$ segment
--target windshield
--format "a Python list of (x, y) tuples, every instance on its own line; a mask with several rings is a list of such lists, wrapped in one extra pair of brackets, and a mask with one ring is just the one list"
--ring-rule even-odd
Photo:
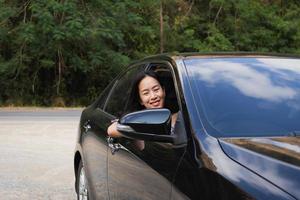
[(268, 58), (264, 57), (260, 58), (193, 58), (184, 60), (192, 86), (193, 91), (198, 109), (204, 120), (205, 124), (214, 130), (211, 134), (222, 137), (261, 136), (280, 136), (294, 133), (300, 130), (300, 59)]

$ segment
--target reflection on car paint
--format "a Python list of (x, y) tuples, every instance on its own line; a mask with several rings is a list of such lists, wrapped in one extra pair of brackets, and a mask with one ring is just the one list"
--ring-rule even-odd
[[(300, 192), (297, 188), (300, 183), (300, 168), (298, 167), (299, 163), (299, 154), (290, 158), (293, 158), (288, 161), (291, 162), (290, 160), (294, 159), (292, 165), (285, 162), (280, 162), (279, 160), (283, 161), (287, 161), (284, 154), (279, 155), (277, 151), (278, 147), (271, 146), (261, 145), (261, 143), (251, 141), (251, 139), (246, 139), (232, 138), (224, 139), (220, 139), (220, 143), (225, 153), (234, 160), (250, 169), (256, 173), (259, 174), (271, 182), (279, 187), (283, 190), (287, 190), (289, 193), (295, 197), (300, 197)], [(292, 155), (293, 153), (289, 152), (288, 154)]]

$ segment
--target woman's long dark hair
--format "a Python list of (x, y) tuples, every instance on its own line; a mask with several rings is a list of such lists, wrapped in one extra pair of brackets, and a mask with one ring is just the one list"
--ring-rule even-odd
[(139, 83), (147, 76), (151, 77), (157, 80), (160, 84), (163, 89), (164, 87), (159, 77), (154, 71), (149, 70), (147, 71), (142, 71), (138, 73), (134, 80), (132, 84), (132, 88), (129, 101), (128, 103), (129, 108), (128, 111), (131, 112), (144, 109), (146, 108), (144, 106), (140, 104), (139, 87)]

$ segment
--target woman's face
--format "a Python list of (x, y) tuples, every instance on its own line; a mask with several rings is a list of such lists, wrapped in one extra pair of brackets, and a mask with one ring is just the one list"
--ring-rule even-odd
[(164, 108), (165, 92), (164, 90), (160, 84), (155, 78), (148, 76), (147, 76), (141, 80), (138, 86), (139, 91), (140, 101), (141, 105), (145, 106), (146, 109), (153, 108)]

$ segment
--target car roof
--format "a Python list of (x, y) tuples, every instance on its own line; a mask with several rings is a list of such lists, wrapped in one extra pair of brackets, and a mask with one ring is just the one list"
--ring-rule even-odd
[(152, 61), (159, 60), (174, 61), (182, 59), (195, 58), (220, 58), (224, 57), (228, 58), (233, 57), (231, 58), (242, 57), (259, 57), (288, 58), (300, 58), (300, 55), (291, 54), (273, 53), (268, 53), (248, 52), (209, 52), (205, 53), (169, 53), (159, 54), (147, 57), (138, 61)]
[(292, 54), (275, 53), (245, 52), (206, 52), (198, 53), (200, 52), (182, 53), (178, 53), (174, 52), (176, 53), (167, 53), (152, 55), (132, 62), (126, 67), (129, 67), (136, 64), (147, 63), (153, 62), (152, 63), (164, 61), (172, 63), (175, 68), (177, 68), (177, 64), (176, 66), (177, 61), (181, 61), (185, 59), (202, 58), (283, 58), (300, 59), (300, 55)]

